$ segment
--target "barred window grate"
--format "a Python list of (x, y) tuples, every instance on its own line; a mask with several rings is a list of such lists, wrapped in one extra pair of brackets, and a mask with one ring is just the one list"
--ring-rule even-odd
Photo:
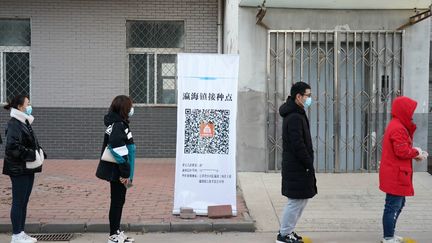
[(177, 57), (177, 53), (181, 51), (184, 45), (184, 21), (127, 21), (127, 45), (129, 57), (129, 93), (134, 103), (147, 104), (176, 104), (176, 90), (177, 86), (176, 81), (177, 69), (176, 71)]
[(30, 20), (4, 19), (0, 19), (0, 85), (1, 89), (0, 96), (0, 102), (4, 103), (10, 100), (15, 96), (21, 94), (30, 96)]
[(29, 85), (30, 81), (29, 68), (29, 53), (4, 53), (5, 67), (5, 77), (6, 99), (10, 100), (17, 95), (23, 94), (28, 95), (29, 93)]

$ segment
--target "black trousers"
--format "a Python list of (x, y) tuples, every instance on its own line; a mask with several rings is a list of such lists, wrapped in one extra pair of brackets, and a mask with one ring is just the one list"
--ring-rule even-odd
[(125, 202), (126, 193), (126, 189), (124, 185), (119, 182), (110, 182), (111, 195), (111, 199), (109, 215), (110, 229), (110, 235), (116, 234), (117, 230), (120, 230), (120, 225), (123, 207)]
[(29, 200), (30, 195), (32, 191), (34, 180), (34, 174), (27, 174), (29, 175), (11, 176), (12, 188), (12, 205), (10, 215), (11, 220), (13, 229), (13, 234), (18, 234), (22, 231), (24, 231), (25, 223), (26, 219), (27, 207)]

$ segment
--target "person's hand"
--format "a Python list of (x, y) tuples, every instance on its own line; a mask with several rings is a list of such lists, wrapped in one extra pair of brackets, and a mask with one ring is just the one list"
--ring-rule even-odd
[(428, 155), (429, 154), (425, 151), (422, 151), (421, 156), (422, 157), (418, 160), (416, 161), (419, 162), (427, 159)]
[(416, 161), (420, 161), (424, 159), (423, 156), (422, 152), (423, 153), (422, 149), (418, 147), (414, 147), (414, 150), (415, 148), (418, 152), (418, 155), (414, 158)]
[(419, 162), (427, 159), (428, 155), (429, 154), (425, 151), (424, 151), (417, 147), (413, 147), (419, 152), (419, 155), (414, 158), (417, 162)]
[(126, 185), (127, 184), (129, 183), (129, 178), (124, 178), (120, 177), (120, 181), (121, 183)]

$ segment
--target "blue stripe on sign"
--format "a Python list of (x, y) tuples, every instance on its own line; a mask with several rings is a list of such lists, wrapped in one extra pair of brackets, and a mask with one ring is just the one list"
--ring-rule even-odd
[(214, 77), (201, 77), (198, 79), (203, 80), (215, 80), (218, 78)]
[(190, 78), (204, 80), (210, 80), (225, 79), (232, 79), (234, 78), (226, 77), (213, 77), (207, 76), (201, 77), (189, 76), (185, 76), (185, 78)]

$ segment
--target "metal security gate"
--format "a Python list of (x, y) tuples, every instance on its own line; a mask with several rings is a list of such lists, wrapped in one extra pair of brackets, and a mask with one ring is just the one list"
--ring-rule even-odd
[(390, 118), (391, 104), (394, 98), (401, 94), (403, 85), (402, 31), (272, 31), (268, 31), (267, 74), (268, 102), (268, 170), (277, 170), (281, 168), (282, 152), (282, 119), (278, 113), (279, 106), (284, 103), (289, 93), (291, 84), (300, 81), (308, 83), (312, 86), (313, 102), (311, 108), (307, 111), (310, 123), (315, 155), (315, 167), (318, 172), (349, 172), (376, 171), (381, 154), (383, 133)]

